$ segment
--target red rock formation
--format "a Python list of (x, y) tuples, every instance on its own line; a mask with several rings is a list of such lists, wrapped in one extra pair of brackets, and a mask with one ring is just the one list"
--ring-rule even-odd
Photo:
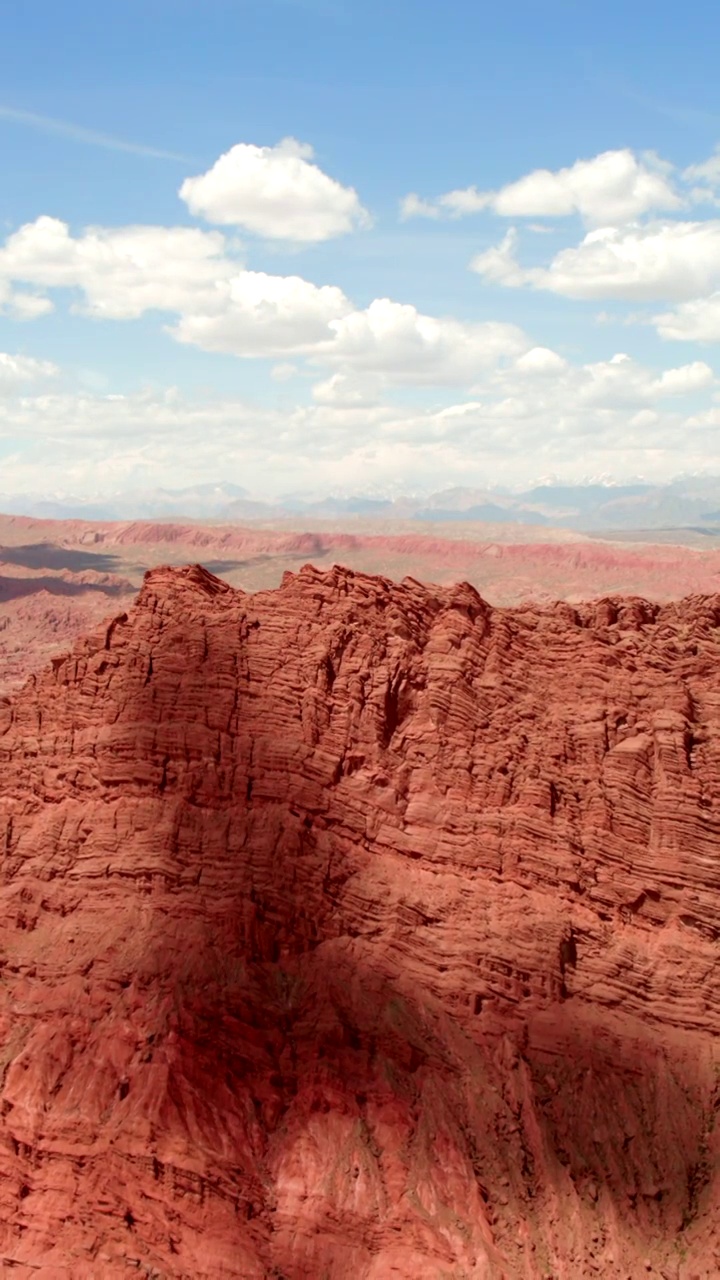
[(32, 672), (72, 646), (77, 637), (98, 626), (109, 611), (117, 610), (124, 596), (128, 605), (136, 593), (128, 583), (113, 575), (94, 573), (91, 569), (80, 573), (61, 572), (53, 575), (23, 570), (22, 575), (13, 567), (2, 564), (0, 548), (0, 697), (18, 689)]
[(444, 1277), (706, 1277), (720, 1273), (719, 1078), (720, 597), (657, 607), (636, 599), (494, 611), (468, 585), (442, 590), (308, 567), (274, 591), (247, 597), (197, 568), (150, 572), (136, 605), (0, 707), (0, 1038), (2, 1061), (0, 1156), (0, 1261), (13, 1275), (402, 1280)]

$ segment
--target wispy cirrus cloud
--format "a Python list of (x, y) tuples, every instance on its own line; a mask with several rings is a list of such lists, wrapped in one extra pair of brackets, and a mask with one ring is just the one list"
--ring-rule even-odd
[(0, 119), (46, 133), (64, 137), (79, 143), (116, 151), (157, 159), (186, 163), (191, 161), (192, 157), (179, 153), (121, 139), (65, 121), (6, 105), (0, 104)]

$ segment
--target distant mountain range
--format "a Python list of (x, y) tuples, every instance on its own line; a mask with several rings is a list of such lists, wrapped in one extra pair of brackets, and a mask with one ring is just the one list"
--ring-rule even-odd
[(543, 525), (587, 532), (692, 528), (715, 533), (720, 525), (720, 477), (685, 477), (660, 486), (639, 482), (622, 485), (595, 483), (572, 485), (540, 484), (519, 493), (456, 487), (421, 496), (380, 497), (361, 495), (308, 498), (292, 495), (271, 502), (258, 499), (241, 487), (227, 483), (197, 485), (180, 490), (159, 489), (87, 499), (36, 495), (20, 496), (0, 495), (0, 511), (11, 514), (22, 514), (42, 518), (104, 520), (152, 519), (272, 522), (282, 519), (351, 520), (366, 518), (444, 523), (466, 521)]

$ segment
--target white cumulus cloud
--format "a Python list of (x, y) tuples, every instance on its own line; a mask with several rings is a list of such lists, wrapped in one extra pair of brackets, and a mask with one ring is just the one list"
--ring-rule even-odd
[(360, 311), (337, 285), (318, 285), (297, 275), (284, 276), (245, 269), (229, 252), (224, 233), (191, 228), (140, 226), (113, 228), (93, 227), (74, 236), (65, 222), (44, 216), (12, 233), (0, 251), (0, 282), (9, 292), (15, 282), (47, 290), (70, 289), (80, 293), (74, 308), (100, 319), (131, 320), (153, 310), (170, 315), (166, 330), (180, 343), (244, 358), (305, 356), (335, 369), (354, 369), (381, 376), (386, 382), (455, 385), (471, 382), (482, 370), (528, 349), (529, 341), (518, 326), (507, 323), (470, 323), (422, 314), (415, 307), (381, 297)]
[(381, 380), (353, 372), (336, 372), (326, 379), (315, 384), (312, 388), (313, 399), (317, 404), (335, 406), (365, 406), (377, 404), (381, 388)]
[(514, 229), (507, 233), (501, 243), (478, 255), (471, 261), (471, 269), (490, 281), (511, 287), (527, 286), (578, 299), (616, 298), (630, 301), (679, 300), (694, 298), (720, 285), (720, 219), (701, 222), (670, 221), (642, 226), (604, 227), (587, 233), (579, 245), (561, 250), (546, 267), (522, 267), (517, 258), (518, 235)]
[(713, 202), (717, 190), (720, 185), (720, 149), (717, 149), (712, 156), (703, 162), (690, 166), (684, 170), (682, 176), (684, 181), (692, 186), (691, 195), (697, 202), (709, 201)]
[(192, 213), (216, 224), (237, 226), (261, 237), (309, 243), (324, 241), (370, 224), (370, 218), (354, 189), (343, 185), (325, 173), (313, 161), (313, 147), (288, 138), (273, 147), (239, 143), (221, 156), (206, 173), (184, 180), (179, 193)]
[(332, 323), (352, 311), (352, 305), (340, 289), (334, 286), (317, 286), (297, 276), (275, 276), (260, 272), (243, 271), (234, 276), (219, 290), (213, 308), (186, 310), (171, 331), (178, 341), (198, 346), (206, 350), (226, 352), (240, 356), (271, 356), (312, 351), (320, 343), (331, 340)]
[[(317, 286), (297, 276), (278, 276), (245, 270), (229, 253), (223, 232), (178, 227), (144, 226), (90, 228), (73, 237), (66, 223), (44, 215), (11, 235), (0, 252), (0, 279), (7, 291), (17, 281), (45, 289), (67, 288), (79, 291), (81, 297), (75, 308), (100, 319), (131, 320), (153, 310), (177, 316), (170, 330), (179, 341), (243, 356), (270, 355), (301, 351), (332, 337), (328, 322), (347, 314), (353, 307), (336, 286)], [(29, 295), (14, 293), (12, 299)]]
[(226, 256), (226, 244), (222, 233), (182, 227), (134, 226), (115, 228), (92, 227), (73, 237), (67, 224), (53, 217), (42, 216), (10, 235), (0, 252), (0, 277), (45, 289), (64, 288), (79, 289), (83, 294), (83, 308), (91, 315), (115, 319), (135, 319), (149, 309), (179, 311), (192, 300), (195, 305), (213, 304), (220, 284), (238, 271), (238, 264)]
[(441, 215), (441, 210), (438, 204), (422, 198), (415, 193), (410, 193), (403, 198), (400, 203), (400, 212), (402, 220), (407, 220), (414, 217), (423, 217), (431, 219), (438, 219)]
[[(468, 323), (425, 315), (411, 305), (376, 298), (367, 308), (358, 311), (340, 290), (332, 286), (318, 287), (298, 277), (277, 277), (245, 271), (232, 280), (222, 296), (222, 302), (213, 313), (185, 313), (171, 331), (178, 340), (207, 349), (241, 355), (305, 355), (314, 364), (382, 380), (387, 385), (467, 385), (487, 369), (527, 349), (530, 341), (517, 325), (496, 322)], [(348, 395), (346, 381), (329, 383), (327, 393), (335, 400), (341, 386)]]
[(507, 357), (517, 355), (530, 345), (526, 336), (518, 326), (500, 322), (464, 323), (452, 318), (440, 318), (422, 314), (413, 306), (384, 299), (375, 299), (366, 310), (353, 311), (330, 325), (334, 338), (317, 350), (316, 358), (352, 369), (377, 373), (399, 383), (430, 384), (462, 384), (472, 381), (483, 371)]
[(384, 398), (382, 377), (357, 368), (337, 369), (312, 389), (312, 401), (278, 409), (236, 398), (187, 397), (173, 388), (126, 395), (16, 389), (0, 396), (0, 437), (23, 443), (2, 461), (4, 491), (65, 489), (76, 493), (96, 491), (100, 474), (106, 484), (179, 486), (233, 476), (258, 492), (325, 488), (398, 483), (480, 483), (489, 473), (502, 482), (523, 483), (549, 471), (571, 478), (588, 473), (637, 474), (666, 479), (683, 469), (708, 470), (708, 441), (717, 430), (718, 414), (710, 399), (717, 382), (711, 368), (701, 360), (666, 370), (648, 368), (621, 352), (609, 360), (578, 366), (550, 349), (535, 347), (482, 372), (471, 391), (429, 408)]
[(19, 387), (28, 384), (33, 384), (51, 379), (58, 375), (59, 369), (54, 363), (26, 356), (0, 352), (0, 392), (4, 393), (15, 390)]
[(678, 209), (684, 202), (673, 183), (669, 167), (652, 155), (639, 158), (628, 148), (609, 151), (559, 170), (538, 169), (497, 190), (482, 191), (475, 186), (449, 191), (432, 202), (413, 194), (406, 196), (400, 207), (403, 218), (420, 216), (436, 218), (443, 213), (459, 217), (489, 209), (502, 217), (564, 217), (577, 214), (590, 226), (620, 225), (651, 211)]
[(474, 388), (475, 392), (492, 393), (492, 400), (483, 399), (486, 411), (518, 419), (544, 418), (549, 430), (553, 412), (561, 422), (575, 421), (575, 432), (595, 431), (604, 432), (603, 414), (623, 416), (650, 406), (660, 406), (666, 401), (707, 391), (716, 385), (715, 373), (707, 363), (699, 361), (657, 373), (621, 352), (607, 360), (575, 365), (550, 349), (533, 348), (512, 363), (495, 371)]
[(530, 349), (517, 360), (514, 368), (519, 372), (537, 375), (556, 376), (564, 371), (567, 367), (567, 361), (558, 353), (548, 348), (536, 346)]
[(652, 318), (661, 337), (667, 339), (711, 343), (720, 342), (720, 290), (707, 296), (684, 302), (672, 311), (659, 314)]

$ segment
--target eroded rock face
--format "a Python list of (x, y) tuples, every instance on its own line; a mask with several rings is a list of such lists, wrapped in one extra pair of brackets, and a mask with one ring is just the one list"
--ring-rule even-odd
[(449, 1277), (711, 1276), (720, 1273), (719, 1079), (720, 987), (720, 596), (661, 606), (633, 600), (494, 611), (468, 585), (445, 590), (307, 567), (276, 590), (249, 597), (196, 568), (150, 572), (136, 605), (0, 707), (0, 1103), (0, 1261), (16, 1275), (401, 1280)]

